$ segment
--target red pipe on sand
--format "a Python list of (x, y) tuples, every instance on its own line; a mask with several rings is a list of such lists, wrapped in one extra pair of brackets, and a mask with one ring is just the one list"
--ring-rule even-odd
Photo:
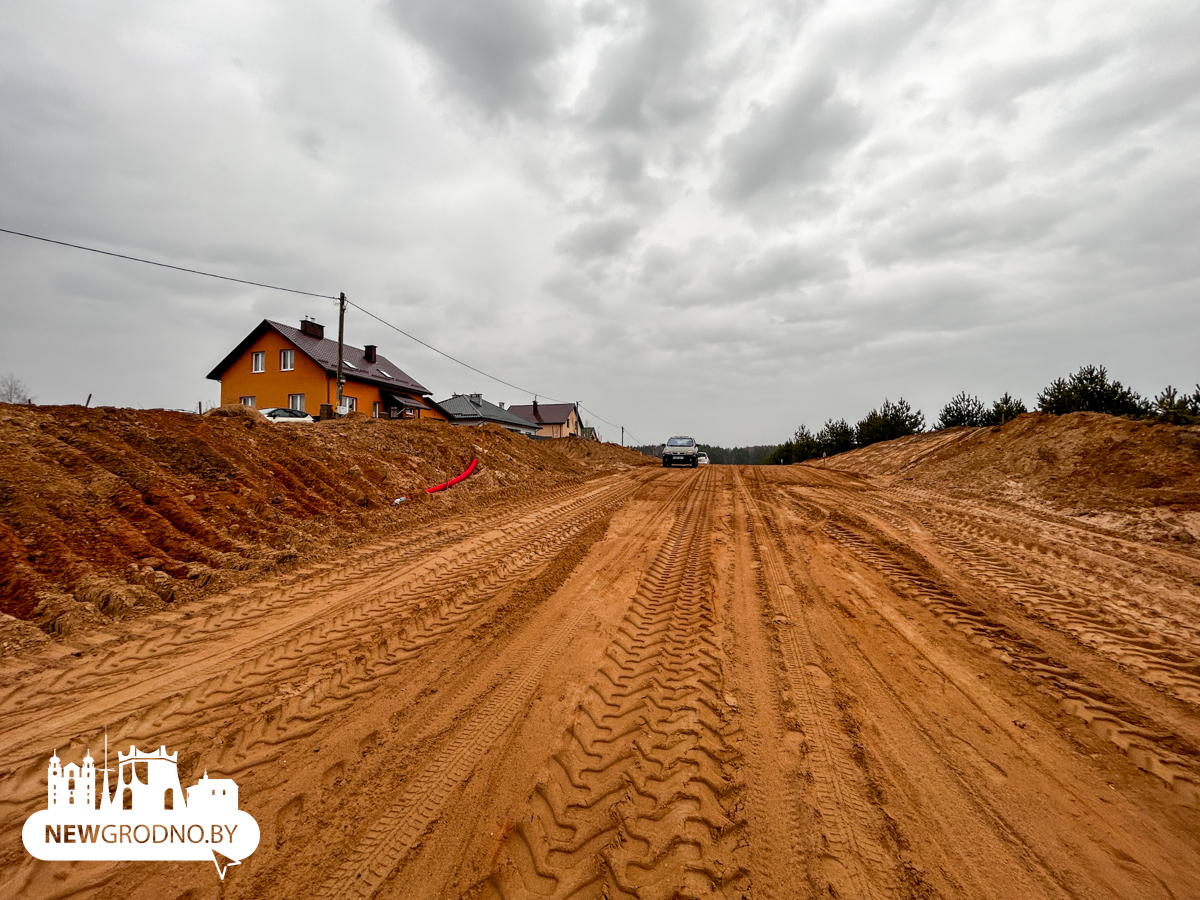
[(439, 492), (464, 480), (472, 474), (478, 463), (478, 459), (473, 459), (466, 470), (454, 478), (446, 482), (426, 489), (427, 493)]

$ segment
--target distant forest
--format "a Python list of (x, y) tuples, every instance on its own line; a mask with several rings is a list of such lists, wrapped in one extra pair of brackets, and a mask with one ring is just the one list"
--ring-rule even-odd
[[(743, 447), (727, 448), (699, 443), (698, 448), (707, 454), (711, 464), (724, 464), (755, 465), (764, 464), (767, 458), (777, 450), (780, 445), (764, 445)], [(661, 457), (663, 445), (646, 445), (633, 448), (649, 456)]]

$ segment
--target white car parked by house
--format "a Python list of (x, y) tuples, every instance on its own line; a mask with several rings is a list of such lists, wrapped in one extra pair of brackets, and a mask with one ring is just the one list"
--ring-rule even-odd
[(279, 407), (269, 407), (257, 410), (263, 415), (274, 422), (281, 423), (312, 423), (314, 420), (312, 416), (301, 410)]

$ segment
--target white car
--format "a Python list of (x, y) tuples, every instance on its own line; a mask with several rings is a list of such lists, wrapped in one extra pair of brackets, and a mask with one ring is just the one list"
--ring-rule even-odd
[(700, 450), (697, 455), (697, 465), (707, 465), (711, 463), (706, 453)]
[(673, 436), (665, 443), (662, 454), (662, 467), (669, 467), (677, 464), (694, 467), (698, 464), (697, 459), (698, 448), (694, 439), (689, 436)]
[(315, 422), (313, 418), (302, 410), (298, 410), (287, 408), (278, 407), (274, 408), (264, 408), (257, 411), (275, 423), (310, 423)]

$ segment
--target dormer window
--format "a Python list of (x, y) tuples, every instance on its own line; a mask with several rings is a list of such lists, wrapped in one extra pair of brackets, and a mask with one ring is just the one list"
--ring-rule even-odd
[(265, 351), (256, 351), (251, 353), (252, 361), (252, 373), (261, 373), (265, 372)]
[(292, 371), (294, 368), (294, 350), (290, 349), (284, 349), (280, 351), (280, 371)]

